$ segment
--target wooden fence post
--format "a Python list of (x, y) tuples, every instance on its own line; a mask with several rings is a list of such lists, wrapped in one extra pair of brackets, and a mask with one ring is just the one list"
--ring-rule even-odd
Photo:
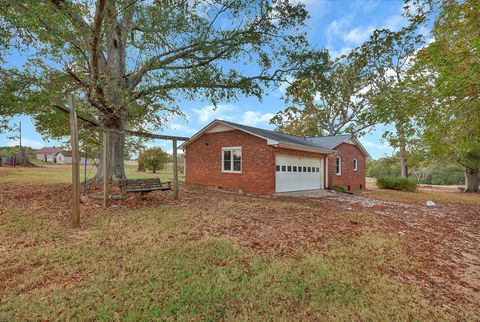
[(178, 186), (178, 167), (177, 148), (177, 141), (175, 138), (173, 141), (173, 162), (174, 182), (174, 199), (178, 199), (179, 195)]
[(103, 170), (104, 174), (103, 181), (103, 200), (104, 208), (108, 208), (109, 204), (108, 183), (109, 179), (108, 158), (108, 141), (109, 135), (108, 131), (104, 128), (103, 135)]
[(71, 136), (72, 158), (72, 223), (74, 228), (78, 228), (80, 225), (80, 187), (79, 189), (80, 181), (80, 173), (78, 144), (78, 129), (77, 118), (73, 103), (73, 99), (72, 94), (68, 94), (67, 97), (68, 104), (70, 108), (70, 118)]

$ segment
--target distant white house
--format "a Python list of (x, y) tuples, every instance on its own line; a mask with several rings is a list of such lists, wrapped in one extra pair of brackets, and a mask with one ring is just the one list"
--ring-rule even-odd
[[(64, 163), (64, 160), (63, 153), (59, 159), (58, 155), (64, 151), (60, 148), (54, 147), (45, 147), (38, 150), (36, 156), (37, 159), (44, 162), (63, 163)], [(58, 162), (60, 158), (61, 162)]]
[[(63, 153), (64, 159), (64, 163), (67, 164), (71, 164), (72, 162), (72, 155), (71, 151), (64, 151)], [(85, 153), (81, 153), (80, 160), (80, 164), (85, 164), (85, 157), (86, 157)], [(93, 164), (93, 163), (92, 159), (87, 157), (87, 164), (89, 165)]]
[[(52, 147), (45, 147), (37, 151), (37, 159), (44, 162), (50, 162), (62, 164), (72, 164), (72, 155), (71, 151), (65, 151), (60, 148)], [(85, 154), (81, 152), (80, 164), (85, 164)], [(87, 157), (87, 164), (93, 164), (92, 159)]]

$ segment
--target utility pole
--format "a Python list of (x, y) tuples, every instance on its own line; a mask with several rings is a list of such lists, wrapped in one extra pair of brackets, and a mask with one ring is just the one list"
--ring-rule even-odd
[(20, 152), (22, 148), (22, 123), (20, 120), (19, 125), (19, 142)]

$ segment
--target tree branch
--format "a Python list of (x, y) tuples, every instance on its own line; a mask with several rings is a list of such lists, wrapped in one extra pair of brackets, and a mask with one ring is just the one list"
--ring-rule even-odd
[(86, 44), (90, 44), (90, 34), (91, 30), (87, 22), (80, 16), (76, 10), (74, 10), (68, 2), (64, 0), (49, 0), (60, 12), (64, 11), (71, 22), (82, 36)]
[(105, 0), (98, 0), (94, 20), (94, 26), (92, 40), (91, 55), (91, 63), (92, 77), (95, 82), (99, 79), (99, 61), (101, 52), (99, 49), (101, 39), (101, 35), (103, 19), (105, 7)]

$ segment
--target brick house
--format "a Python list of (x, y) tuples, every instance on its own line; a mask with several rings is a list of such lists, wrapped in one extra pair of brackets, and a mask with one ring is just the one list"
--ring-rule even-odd
[(371, 157), (367, 151), (355, 137), (350, 135), (340, 135), (336, 136), (329, 136), (310, 138), (313, 142), (316, 142), (336, 152), (328, 156), (328, 172), (327, 176), (330, 186), (335, 184), (344, 186), (348, 190), (356, 190), (365, 188), (366, 169), (366, 159)]
[(238, 124), (221, 120), (214, 120), (190, 139), (179, 147), (185, 151), (185, 182), (226, 188), (270, 195), (281, 192), (321, 189), (329, 188), (334, 184), (342, 184), (350, 190), (365, 189), (365, 164), (369, 154), (356, 138), (349, 135), (310, 138), (296, 136)]

